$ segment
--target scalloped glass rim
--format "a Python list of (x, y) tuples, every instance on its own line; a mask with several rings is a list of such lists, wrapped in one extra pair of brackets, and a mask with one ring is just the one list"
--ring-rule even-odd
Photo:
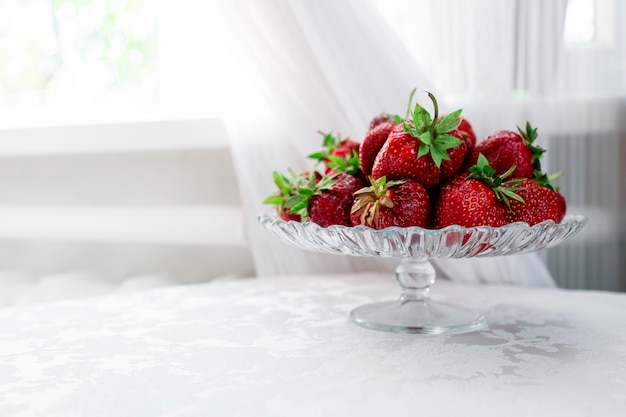
[(377, 230), (364, 226), (349, 227), (337, 225), (323, 227), (311, 222), (284, 221), (275, 215), (261, 214), (256, 218), (266, 229), (285, 242), (300, 248), (327, 253), (375, 257), (425, 259), (436, 258), (457, 258), (499, 256), (533, 252), (553, 247), (568, 240), (579, 232), (586, 225), (588, 218), (582, 215), (568, 215), (558, 224), (550, 220), (531, 226), (526, 223), (518, 222), (495, 228), (484, 226), (468, 228), (454, 225), (441, 229), (426, 229), (419, 227), (393, 227)]

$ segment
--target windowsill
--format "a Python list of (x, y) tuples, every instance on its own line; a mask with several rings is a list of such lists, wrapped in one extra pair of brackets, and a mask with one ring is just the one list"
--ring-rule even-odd
[(207, 206), (110, 207), (96, 206), (79, 207), (71, 206), (49, 206), (43, 207), (21, 206), (0, 206), (0, 239), (73, 241), (92, 242), (121, 242), (186, 245), (246, 246), (246, 241), (243, 228), (243, 213), (240, 207), (211, 205)]
[(5, 104), (2, 108), (2, 117), (0, 121), (0, 130), (11, 129), (58, 127), (63, 126), (74, 126), (152, 122), (175, 120), (212, 119), (220, 119), (219, 112), (209, 103), (205, 105), (196, 103), (172, 106), (155, 105), (133, 106), (97, 106), (89, 105), (82, 107), (64, 106), (50, 107), (19, 107), (15, 109), (8, 108)]
[(173, 118), (167, 119), (154, 117), (153, 119), (126, 121), (119, 119), (103, 119), (99, 122), (94, 119), (77, 119), (71, 124), (68, 119), (63, 124), (59, 118), (56, 125), (29, 127), (0, 128), (0, 157), (58, 154), (72, 154), (118, 152), (151, 151), (222, 148), (228, 145), (226, 130), (221, 119), (217, 118)]

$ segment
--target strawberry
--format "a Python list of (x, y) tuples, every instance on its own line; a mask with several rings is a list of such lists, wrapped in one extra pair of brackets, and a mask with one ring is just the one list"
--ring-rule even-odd
[(446, 153), (446, 159), (434, 160), (438, 157), (434, 157), (429, 153), (420, 153), (424, 143), (409, 132), (405, 131), (406, 127), (412, 129), (412, 122), (405, 122), (393, 129), (387, 140), (377, 155), (372, 170), (372, 175), (377, 178), (384, 176), (394, 179), (410, 178), (421, 182), (425, 187), (430, 188), (451, 177), (459, 171), (465, 158), (465, 145), (459, 132), (455, 130), (449, 133), (446, 137), (452, 137), (458, 141), (455, 147), (450, 148)]
[(326, 175), (341, 174), (346, 174), (358, 176), (364, 183), (366, 180), (361, 170), (359, 157), (356, 151), (352, 149), (352, 154), (348, 156), (342, 157), (335, 155), (330, 155), (326, 161), (324, 171)]
[(494, 178), (494, 169), (490, 167), (485, 157), (481, 154), (476, 165), (470, 168), (469, 176), (458, 175), (442, 187), (434, 208), (433, 228), (438, 229), (451, 225), (459, 225), (465, 227), (484, 226), (499, 227), (507, 224), (507, 207), (510, 203), (508, 198), (524, 201), (514, 192), (518, 190), (517, 181), (511, 181), (503, 184), (503, 180), (512, 172), (513, 168), (502, 175)]
[[(295, 206), (301, 202), (301, 198), (299, 194), (299, 189), (310, 188), (316, 188), (318, 183), (322, 178), (320, 173), (313, 171), (308, 171), (298, 174), (290, 170), (290, 177), (285, 176), (276, 171), (273, 172), (273, 178), (278, 190), (272, 195), (267, 197), (262, 203), (276, 206), (277, 215), (283, 220), (288, 221), (301, 221), (301, 214), (292, 210)], [(324, 187), (323, 183), (320, 187)]]
[(323, 227), (337, 224), (338, 225), (351, 226), (350, 212), (354, 199), (354, 194), (365, 185), (358, 177), (346, 174), (339, 174), (329, 190), (318, 192), (311, 197), (310, 201), (309, 216), (309, 220)]
[[(444, 159), (441, 164), (440, 169), (440, 183), (449, 179), (459, 172), (467, 156), (467, 152), (465, 143), (449, 149), (448, 151), (449, 159)], [(451, 136), (461, 139), (465, 142), (465, 138), (459, 130), (450, 132)]]
[(520, 190), (516, 193), (523, 198), (524, 203), (513, 199), (510, 203), (510, 211), (507, 212), (507, 218), (508, 222), (525, 222), (532, 226), (547, 220), (552, 220), (556, 223), (560, 223), (565, 216), (566, 208), (566, 201), (562, 194), (551, 186), (549, 182), (541, 184), (534, 180), (523, 178), (519, 184)]
[(467, 119), (461, 117), (459, 127), (456, 129), (460, 131), (466, 146), (466, 156), (470, 156), (476, 144), (476, 136), (473, 130), (472, 126)]
[(495, 175), (500, 175), (505, 172), (512, 166), (516, 165), (516, 169), (511, 175), (516, 177), (531, 178), (536, 170), (541, 171), (539, 161), (544, 151), (542, 148), (532, 145), (537, 137), (537, 129), (532, 128), (528, 122), (525, 131), (518, 127), (518, 132), (503, 130), (495, 132), (476, 145), (472, 153), (466, 162), (466, 166), (472, 165), (476, 163), (478, 155), (482, 153), (486, 158), (495, 171)]
[(422, 184), (414, 180), (386, 181), (385, 176), (378, 179), (370, 178), (371, 186), (363, 188), (355, 193), (355, 198), (350, 215), (352, 226), (365, 225), (377, 229), (395, 226), (404, 227), (419, 226), (427, 229), (430, 225), (430, 202), (428, 193)]
[(379, 178), (383, 176), (393, 180), (406, 179), (413, 179), (422, 183), (425, 187), (430, 188), (442, 182), (442, 171), (446, 172), (443, 177), (446, 180), (459, 170), (465, 158), (465, 145), (461, 134), (457, 129), (460, 123), (459, 118), (461, 110), (454, 111), (439, 120), (437, 101), (432, 94), (428, 93), (434, 107), (434, 116), (432, 120), (429, 113), (417, 103), (414, 109), (411, 121), (396, 118), (397, 126), (392, 130), (387, 140), (376, 156), (372, 170), (372, 176)]
[(386, 119), (376, 125), (368, 131), (361, 144), (359, 151), (359, 157), (361, 169), (366, 176), (371, 175), (371, 172), (376, 156), (386, 141), (391, 131), (395, 128), (396, 124), (393, 120)]
[(394, 116), (386, 113), (381, 113), (372, 119), (369, 124), (368, 131), (373, 129), (379, 125), (387, 121), (392, 121), (394, 120)]
[(359, 160), (358, 156), (360, 145), (359, 143), (349, 138), (342, 140), (340, 135), (335, 136), (331, 133), (319, 133), (323, 135), (323, 145), (324, 149), (309, 155), (308, 157), (316, 160), (324, 164), (324, 170), (325, 174), (330, 175), (336, 172), (342, 173), (355, 174), (360, 170)]
[(317, 173), (311, 172), (304, 175), (294, 175), (289, 179), (275, 172), (274, 177), (275, 182), (279, 188), (277, 192), (264, 200), (264, 204), (271, 204), (276, 206), (279, 217), (285, 220), (294, 220), (303, 222), (310, 221), (325, 227), (335, 224), (351, 226), (350, 215), (350, 210), (354, 199), (353, 194), (366, 185), (357, 176), (336, 173), (330, 176), (321, 176)]

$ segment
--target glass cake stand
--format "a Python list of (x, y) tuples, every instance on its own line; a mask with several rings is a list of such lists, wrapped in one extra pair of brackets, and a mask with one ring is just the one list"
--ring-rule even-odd
[(311, 222), (284, 221), (273, 215), (261, 214), (257, 219), (266, 229), (283, 241), (300, 248), (326, 253), (372, 257), (398, 258), (399, 262), (395, 272), (401, 291), (399, 299), (360, 306), (350, 312), (350, 317), (356, 324), (371, 329), (394, 332), (432, 334), (467, 332), (480, 328), (484, 322), (484, 317), (481, 313), (459, 306), (432, 300), (429, 296), (430, 287), (435, 281), (435, 270), (429, 261), (433, 258), (461, 258), (499, 256), (534, 252), (555, 246), (568, 240), (580, 231), (588, 221), (583, 215), (567, 215), (560, 224), (547, 221), (532, 226), (519, 222), (496, 228), (482, 226), (467, 228), (452, 226), (437, 230), (426, 229), (418, 227), (393, 227), (377, 230), (364, 226), (351, 227), (341, 226), (322, 227)]

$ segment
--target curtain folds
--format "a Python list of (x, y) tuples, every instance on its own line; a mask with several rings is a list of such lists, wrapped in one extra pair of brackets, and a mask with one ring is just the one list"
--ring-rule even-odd
[[(273, 209), (260, 203), (275, 189), (270, 173), (274, 170), (285, 172), (290, 168), (297, 171), (311, 167), (312, 161), (305, 156), (321, 148), (322, 138), (318, 131), (339, 133), (344, 137), (350, 136), (360, 141), (371, 118), (382, 111), (403, 112), (412, 85), (426, 85), (426, 80), (407, 54), (395, 54), (385, 51), (387, 43), (397, 41), (367, 2), (335, 1), (298, 2), (262, 0), (256, 1), (237, 0), (222, 3), (221, 13), (226, 13), (230, 25), (218, 59), (230, 72), (235, 71), (238, 77), (224, 77), (223, 90), (222, 96), (227, 96), (225, 118), (231, 138), (245, 209), (249, 237), (259, 275), (298, 274), (368, 270), (393, 271), (396, 261), (326, 255), (304, 251), (287, 246), (270, 235), (256, 222), (255, 215)], [(250, 115), (250, 109), (260, 109), (260, 114)], [(246, 104), (242, 109), (239, 99)]]
[[(517, 24), (518, 2), (482, 1), (493, 6), (494, 25), (475, 25), (473, 30), (468, 30), (472, 18), (479, 19), (483, 9), (470, 7), (466, 2), (445, 1), (427, 2), (427, 8), (434, 18), (423, 19), (416, 36), (425, 51), (434, 50), (428, 62), (415, 62), (416, 54), (410, 55), (395, 28), (382, 18), (385, 12), (366, 1), (332, 0), (312, 1), (236, 0), (215, 2), (228, 25), (220, 33), (220, 43), (212, 52), (223, 71), (220, 86), (245, 208), (249, 237), (259, 275), (338, 272), (365, 270), (393, 271), (396, 261), (325, 255), (294, 249), (278, 241), (257, 224), (255, 215), (272, 209), (260, 203), (273, 189), (271, 171), (299, 170), (311, 166), (305, 156), (321, 147), (320, 131), (330, 131), (361, 140), (372, 117), (382, 111), (404, 114), (409, 91), (414, 87), (446, 95), (444, 111), (452, 111), (459, 104), (467, 105), (467, 116), (473, 123), (480, 136), (501, 128), (513, 128), (527, 117), (541, 116), (542, 110), (532, 110), (509, 97), (517, 87), (531, 90), (543, 98), (554, 84), (547, 77), (556, 77), (561, 46), (557, 39), (562, 27), (565, 1), (556, 1), (547, 9), (539, 8), (539, 2), (531, 2), (522, 10), (526, 20), (540, 19), (541, 31), (524, 32)], [(501, 258), (435, 261), (437, 268), (447, 276), (463, 281), (552, 286), (553, 282), (546, 268), (535, 254)], [(486, 72), (480, 69), (487, 65), (495, 66), (498, 71)], [(514, 47), (522, 38), (526, 40), (524, 50)], [(545, 67), (535, 67), (535, 62), (553, 57), (545, 62)], [(479, 45), (470, 51), (463, 47), (468, 43)], [(428, 38), (428, 30), (442, 35)], [(546, 49), (546, 39), (552, 39), (550, 48)], [(457, 80), (448, 84), (446, 78)]]

